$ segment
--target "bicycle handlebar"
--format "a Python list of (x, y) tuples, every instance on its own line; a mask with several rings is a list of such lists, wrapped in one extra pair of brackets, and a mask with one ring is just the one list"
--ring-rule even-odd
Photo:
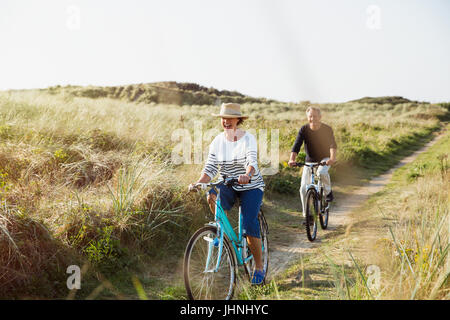
[[(224, 175), (224, 179), (217, 182), (201, 183), (199, 183), (195, 184), (193, 189), (197, 189), (200, 187), (202, 188), (200, 189), (205, 189), (209, 187), (215, 187), (221, 184), (223, 184), (227, 186), (230, 186), (239, 185), (238, 180), (237, 178), (226, 178)], [(250, 184), (251, 180), (251, 178), (249, 181)]]
[(307, 164), (306, 163), (296, 162), (294, 166), (294, 167), (307, 166), (312, 168), (315, 167), (322, 166), (320, 165), (325, 166), (326, 164), (326, 163), (324, 160), (323, 162)]

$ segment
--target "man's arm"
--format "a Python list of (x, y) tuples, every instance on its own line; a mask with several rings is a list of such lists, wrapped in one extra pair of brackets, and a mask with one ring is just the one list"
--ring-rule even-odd
[(304, 137), (302, 129), (303, 127), (299, 130), (297, 137), (291, 150), (291, 153), (290, 158), (288, 164), (290, 167), (294, 166), (295, 161), (299, 151), (304, 141)]
[(299, 153), (293, 152), (291, 152), (290, 158), (288, 162), (288, 164), (290, 167), (294, 166), (295, 162), (296, 162), (296, 158), (298, 154)]
[(331, 128), (331, 133), (330, 150), (330, 159), (326, 162), (329, 167), (335, 163), (337, 163), (336, 162), (337, 144), (336, 143), (333, 131)]
[(336, 157), (337, 149), (335, 148), (330, 148), (330, 158), (331, 159), (327, 160), (326, 164), (329, 166), (334, 165), (332, 164), (336, 163)]

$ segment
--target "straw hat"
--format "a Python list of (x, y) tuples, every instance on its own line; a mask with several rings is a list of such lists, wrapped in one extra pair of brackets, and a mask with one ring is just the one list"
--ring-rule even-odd
[(234, 103), (222, 103), (219, 114), (212, 114), (213, 116), (225, 118), (237, 118), (248, 119), (248, 116), (242, 116), (240, 108), (240, 104)]

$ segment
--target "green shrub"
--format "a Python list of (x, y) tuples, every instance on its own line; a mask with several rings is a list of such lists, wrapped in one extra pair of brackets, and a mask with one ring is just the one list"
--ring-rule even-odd
[(114, 226), (106, 226), (97, 229), (98, 234), (98, 238), (91, 240), (87, 246), (83, 251), (87, 254), (87, 256), (91, 262), (95, 264), (110, 263), (119, 258), (125, 253), (124, 249), (120, 247), (120, 240), (113, 236)]
[(297, 194), (300, 187), (301, 181), (301, 176), (294, 176), (289, 173), (284, 172), (280, 172), (277, 174), (272, 176), (268, 176), (264, 178), (265, 183), (267, 192), (273, 192), (281, 194), (290, 194), (292, 195)]

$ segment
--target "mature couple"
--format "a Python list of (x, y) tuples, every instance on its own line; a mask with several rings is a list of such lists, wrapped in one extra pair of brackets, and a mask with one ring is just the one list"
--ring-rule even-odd
[[(254, 258), (256, 265), (251, 284), (261, 284), (265, 277), (265, 270), (263, 270), (261, 242), (258, 215), (262, 201), (265, 184), (257, 164), (257, 143), (254, 136), (238, 127), (247, 117), (242, 115), (239, 104), (227, 103), (221, 106), (219, 114), (212, 114), (221, 118), (221, 124), (224, 132), (216, 136), (209, 146), (209, 154), (200, 178), (197, 183), (189, 185), (191, 189), (197, 184), (207, 183), (213, 179), (218, 172), (230, 178), (237, 178), (240, 185), (229, 187), (220, 184), (220, 199), (223, 209), (229, 211), (239, 197), (243, 219), (243, 225), (249, 246)], [(319, 167), (318, 172), (324, 185), (328, 202), (333, 200), (330, 178), (328, 172), (329, 167), (336, 162), (336, 145), (332, 129), (327, 125), (321, 122), (321, 113), (319, 108), (309, 107), (306, 111), (308, 123), (301, 127), (291, 151), (289, 165), (293, 166), (298, 153), (303, 143), (305, 143), (306, 163), (326, 161), (326, 165)], [(311, 169), (304, 166), (301, 183), (300, 194), (303, 207), (303, 217), (305, 212), (306, 185), (310, 179)], [(211, 210), (214, 214), (217, 194), (212, 190), (208, 193), (207, 198)]]

